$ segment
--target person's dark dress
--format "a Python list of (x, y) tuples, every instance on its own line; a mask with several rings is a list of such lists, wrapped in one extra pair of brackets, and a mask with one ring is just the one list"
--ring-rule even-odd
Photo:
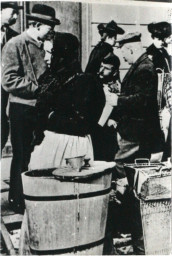
[(113, 53), (113, 47), (109, 44), (105, 42), (101, 41), (95, 46), (95, 47), (92, 51), (89, 58), (88, 63), (85, 70), (86, 73), (90, 73), (96, 75), (99, 71), (102, 60), (110, 53)]
[[(155, 68), (157, 72), (158, 73), (162, 73), (163, 70), (165, 73), (169, 73), (172, 69), (172, 65), (171, 58), (167, 51), (163, 48), (159, 49), (156, 48), (154, 44), (152, 44), (146, 50), (148, 55), (151, 56)], [(167, 139), (166, 143), (164, 145), (164, 150), (162, 161), (166, 161), (168, 157), (171, 157), (171, 120), (170, 122)], [(162, 103), (161, 107), (164, 108), (166, 104), (166, 102), (165, 97), (162, 97)]]

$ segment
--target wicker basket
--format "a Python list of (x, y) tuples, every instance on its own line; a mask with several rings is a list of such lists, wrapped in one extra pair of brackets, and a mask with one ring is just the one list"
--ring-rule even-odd
[(169, 198), (168, 200), (164, 200), (146, 201), (140, 200), (140, 207), (142, 220), (142, 224), (144, 240), (145, 254), (148, 255), (168, 255), (172, 252), (171, 239), (171, 217), (172, 212), (171, 207), (171, 201)]
[(126, 172), (129, 185), (131, 187), (134, 189), (138, 197), (145, 200), (153, 200), (166, 199), (171, 198), (171, 169), (166, 166), (165, 164), (161, 163), (156, 164), (154, 163), (150, 163), (146, 158), (147, 162), (148, 163), (138, 163), (136, 159), (134, 164), (126, 164), (125, 167)]

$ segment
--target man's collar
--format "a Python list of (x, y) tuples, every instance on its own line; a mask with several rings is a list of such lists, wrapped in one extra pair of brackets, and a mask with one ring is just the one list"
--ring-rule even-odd
[(96, 46), (96, 47), (100, 47), (101, 46), (105, 47), (111, 51), (113, 50), (113, 48), (109, 43), (102, 41), (100, 41)]
[(39, 48), (42, 48), (43, 44), (43, 42), (38, 40), (34, 37), (33, 36), (28, 29), (26, 32), (26, 36), (29, 42), (33, 43), (34, 44)]
[(112, 48), (113, 50), (113, 46), (107, 42), (103, 42), (105, 46), (111, 49)]
[(110, 81), (104, 84), (106, 84), (111, 85), (115, 83), (112, 79), (111, 81)]

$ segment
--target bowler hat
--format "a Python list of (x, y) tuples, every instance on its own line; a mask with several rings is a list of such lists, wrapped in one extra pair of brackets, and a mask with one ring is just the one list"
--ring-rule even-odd
[(111, 22), (107, 23), (107, 25), (105, 27), (105, 32), (107, 32), (107, 34), (111, 35), (111, 36), (119, 34), (124, 34), (125, 31), (120, 27), (118, 26), (116, 22), (112, 20)]
[(119, 47), (121, 47), (125, 44), (129, 43), (140, 42), (141, 40), (141, 33), (137, 32), (133, 33), (128, 33), (123, 36), (118, 42), (119, 43)]
[(30, 20), (32, 20), (44, 23), (44, 24), (53, 25), (58, 25), (60, 24), (60, 20), (55, 18), (55, 9), (49, 6), (41, 4), (35, 4), (32, 9), (32, 10), (31, 14), (27, 14), (27, 18)]
[(8, 8), (12, 8), (17, 10), (22, 9), (23, 9), (23, 6), (19, 6), (17, 2), (1, 2), (1, 9)]
[(165, 38), (169, 37), (172, 33), (172, 28), (170, 23), (166, 22), (159, 22), (157, 23), (150, 23), (148, 26), (148, 30), (152, 35), (152, 36), (163, 40)]

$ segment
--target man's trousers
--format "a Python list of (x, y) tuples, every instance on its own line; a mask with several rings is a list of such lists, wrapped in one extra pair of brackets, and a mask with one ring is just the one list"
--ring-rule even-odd
[(13, 155), (11, 166), (10, 177), (9, 202), (15, 206), (19, 207), (19, 206), (23, 207), (24, 205), (23, 190), (22, 186), (21, 173), (27, 171), (31, 153), (32, 149), (31, 148), (31, 143), (33, 139), (33, 132), (35, 125), (35, 108), (27, 105), (15, 103), (10, 103), (9, 118), (10, 118), (11, 140)]

